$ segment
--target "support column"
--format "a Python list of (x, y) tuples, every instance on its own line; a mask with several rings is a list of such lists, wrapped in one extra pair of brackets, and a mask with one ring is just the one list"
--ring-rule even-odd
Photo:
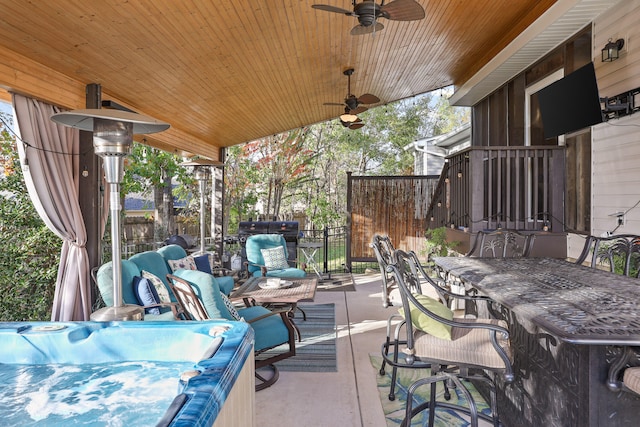
[[(98, 267), (101, 263), (101, 247), (100, 224), (102, 196), (101, 187), (102, 168), (101, 164), (102, 160), (94, 154), (93, 139), (93, 132), (80, 131), (80, 147), (79, 166), (81, 173), (79, 191), (79, 203), (82, 214), (87, 235), (86, 249), (88, 253), (90, 268)], [(101, 108), (101, 86), (97, 84), (88, 84), (86, 88), (86, 108)], [(94, 282), (92, 285), (92, 304), (96, 298)]]

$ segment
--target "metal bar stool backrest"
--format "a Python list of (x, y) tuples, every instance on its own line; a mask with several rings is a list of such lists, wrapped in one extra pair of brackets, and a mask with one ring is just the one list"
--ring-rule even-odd
[(607, 266), (609, 271), (627, 276), (639, 277), (640, 271), (639, 259), (640, 257), (640, 236), (631, 234), (622, 234), (603, 237), (588, 236), (581, 254), (576, 260), (576, 264), (584, 264), (590, 255), (591, 256), (590, 267), (595, 268), (599, 266)]
[(535, 234), (524, 234), (514, 230), (499, 229), (494, 231), (479, 231), (476, 236), (473, 246), (466, 256), (489, 257), (512, 257), (516, 258), (525, 257), (529, 257), (532, 249), (535, 238)]

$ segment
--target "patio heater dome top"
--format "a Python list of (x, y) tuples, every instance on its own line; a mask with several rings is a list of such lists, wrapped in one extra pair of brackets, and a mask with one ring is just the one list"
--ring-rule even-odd
[(110, 120), (118, 122), (133, 123), (133, 134), (149, 134), (164, 131), (171, 126), (167, 123), (162, 122), (151, 117), (136, 113), (112, 109), (79, 109), (57, 113), (51, 116), (52, 120), (63, 125), (76, 128), (85, 131), (94, 131), (94, 119)]

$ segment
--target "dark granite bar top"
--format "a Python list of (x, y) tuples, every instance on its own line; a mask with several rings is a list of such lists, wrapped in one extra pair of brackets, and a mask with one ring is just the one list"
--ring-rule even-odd
[(434, 262), (446, 271), (512, 311), (564, 341), (579, 344), (640, 346), (640, 279), (628, 277), (571, 263), (561, 259), (543, 258), (484, 258), (462, 257), (437, 257)]

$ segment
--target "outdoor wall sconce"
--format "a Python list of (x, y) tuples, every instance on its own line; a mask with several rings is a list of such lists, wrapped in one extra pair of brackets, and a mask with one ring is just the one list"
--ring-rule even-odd
[(619, 51), (623, 48), (624, 44), (624, 39), (619, 39), (613, 42), (612, 39), (609, 39), (607, 44), (604, 47), (601, 52), (602, 56), (602, 62), (611, 62), (619, 58)]
[(120, 199), (120, 184), (124, 175), (124, 157), (130, 154), (133, 140), (133, 135), (159, 132), (168, 129), (170, 125), (136, 113), (110, 109), (83, 109), (52, 114), (51, 120), (62, 125), (85, 131), (93, 132), (93, 143), (95, 154), (102, 158), (105, 177), (110, 189), (110, 203), (113, 279), (113, 306), (100, 309), (91, 314), (91, 320), (96, 321), (125, 320), (142, 320), (144, 315), (144, 309), (136, 305), (124, 304), (122, 296), (121, 234), (120, 219), (121, 204)]

